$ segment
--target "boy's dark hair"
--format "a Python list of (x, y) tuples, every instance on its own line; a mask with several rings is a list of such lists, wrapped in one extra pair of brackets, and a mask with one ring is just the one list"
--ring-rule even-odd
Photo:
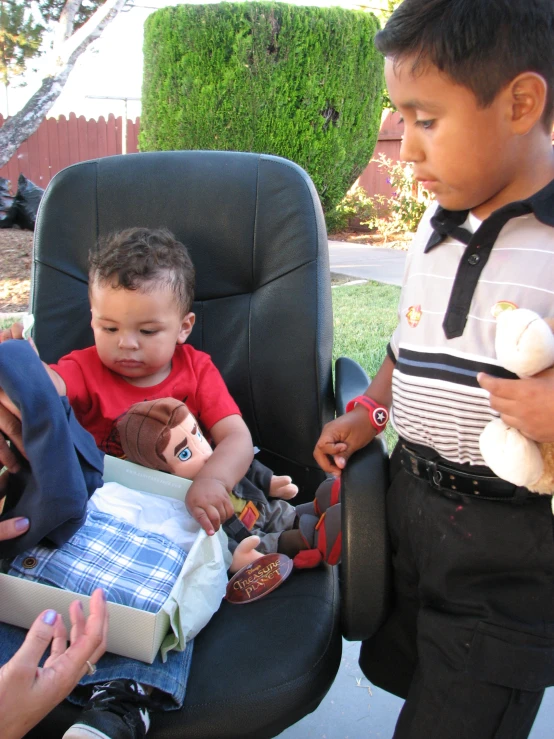
[(412, 72), (430, 62), (455, 82), (472, 90), (481, 106), (486, 107), (491, 104), (499, 92), (520, 73), (532, 71), (542, 76), (547, 84), (547, 97), (542, 121), (546, 126), (550, 126), (554, 113), (554, 0), (404, 0), (391, 16), (383, 29), (376, 35), (375, 45), (381, 53), (394, 59), (414, 58)]
[(183, 316), (191, 310), (194, 297), (195, 277), (194, 267), (186, 247), (167, 229), (151, 229), (139, 227), (116, 232), (99, 241), (89, 254), (89, 283), (111, 284), (115, 287), (131, 290), (141, 289), (146, 283), (157, 282), (170, 287), (183, 311)]

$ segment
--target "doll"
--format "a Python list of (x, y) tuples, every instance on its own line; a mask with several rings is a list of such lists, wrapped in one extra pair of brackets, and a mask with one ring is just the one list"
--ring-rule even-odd
[[(550, 442), (537, 443), (525, 436), (517, 429), (507, 426), (500, 417), (487, 424), (480, 437), (480, 450), (486, 463), (496, 475), (517, 485), (526, 487), (531, 491), (554, 496), (554, 443)], [(497, 357), (503, 367), (523, 378), (532, 376), (554, 365), (554, 319), (549, 318), (543, 319), (536, 313), (527, 309), (504, 310), (497, 318), (497, 326), (495, 346)], [(554, 497), (552, 504), (554, 514)]]
[[(296, 567), (313, 567), (323, 560), (333, 565), (340, 561), (341, 542), (339, 481), (331, 479), (325, 481), (318, 487), (315, 501), (295, 507), (286, 501), (297, 494), (298, 489), (287, 476), (274, 476), (268, 468), (255, 460), (247, 474), (234, 488), (231, 497), (235, 514), (223, 527), (229, 537), (229, 547), (233, 553), (233, 572), (267, 553), (278, 551), (292, 558)], [(135, 404), (117, 422), (121, 445), (127, 459), (143, 466), (171, 473), (192, 480), (212, 453), (212, 448), (185, 404), (172, 398), (165, 398)]]

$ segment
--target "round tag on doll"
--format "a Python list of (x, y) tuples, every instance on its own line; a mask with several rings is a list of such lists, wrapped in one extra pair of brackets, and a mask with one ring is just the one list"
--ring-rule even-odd
[(278, 553), (269, 553), (240, 569), (229, 581), (226, 590), (226, 598), (230, 603), (243, 604), (252, 602), (268, 594), (280, 585), (291, 574), (293, 567), (293, 562), (288, 556)]

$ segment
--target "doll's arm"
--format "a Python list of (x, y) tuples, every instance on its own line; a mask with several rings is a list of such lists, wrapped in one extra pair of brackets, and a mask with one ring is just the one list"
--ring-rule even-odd
[(186, 501), (188, 510), (210, 536), (234, 513), (229, 495), (233, 488), (246, 472), (253, 458), (253, 447), (251, 435), (245, 423), (239, 415), (230, 415), (217, 422), (209, 431), (215, 445), (215, 449), (195, 478), (187, 493)]

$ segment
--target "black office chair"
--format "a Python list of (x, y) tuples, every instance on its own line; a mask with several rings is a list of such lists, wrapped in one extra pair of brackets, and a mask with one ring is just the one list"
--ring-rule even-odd
[[(259, 458), (277, 473), (291, 474), (302, 490), (297, 502), (309, 500), (323, 476), (311, 454), (323, 424), (332, 418), (336, 410), (332, 384), (332, 319), (330, 277), (325, 225), (317, 193), (305, 172), (292, 162), (277, 157), (245, 153), (180, 151), (108, 157), (74, 165), (55, 175), (42, 200), (36, 226), (31, 301), (35, 320), (34, 337), (42, 358), (50, 363), (71, 350), (93, 344), (87, 293), (87, 253), (98, 237), (129, 226), (168, 227), (189, 249), (197, 271), (196, 322), (190, 341), (194, 346), (209, 353), (223, 375), (261, 452)], [(343, 481), (343, 509), (342, 622), (338, 568), (323, 567), (295, 572), (282, 586), (258, 601), (242, 608), (224, 602), (205, 629), (197, 636), (184, 707), (179, 711), (154, 715), (152, 738), (239, 739), (273, 737), (317, 707), (333, 681), (341, 659), (341, 633), (352, 640), (369, 636), (381, 622), (386, 605), (387, 579), (383, 492), (386, 481), (386, 453), (378, 441), (353, 457)], [(368, 380), (356, 364), (343, 358), (336, 368), (337, 408), (342, 413), (347, 399), (364, 390)], [(78, 708), (65, 701), (28, 736), (59, 737), (78, 716)]]

